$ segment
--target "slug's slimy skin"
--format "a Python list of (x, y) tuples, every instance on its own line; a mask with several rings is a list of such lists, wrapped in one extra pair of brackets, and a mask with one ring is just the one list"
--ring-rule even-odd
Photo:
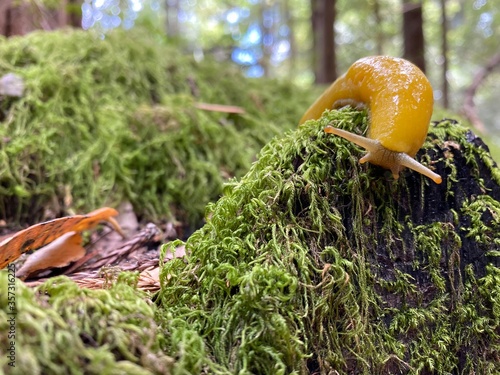
[(397, 179), (401, 170), (406, 166), (428, 177), (438, 184), (442, 182), (441, 177), (415, 160), (414, 157), (423, 144), (427, 135), (430, 118), (433, 110), (433, 90), (428, 80), (420, 69), (405, 59), (383, 56), (373, 56), (359, 59), (321, 95), (306, 112), (300, 120), (301, 125), (307, 120), (320, 118), (325, 109), (338, 108), (347, 105), (362, 104), (368, 107), (370, 115), (370, 124), (367, 138), (330, 126), (325, 127), (325, 132), (335, 134), (354, 142), (368, 151), (366, 155), (360, 159), (360, 163), (369, 162), (391, 170), (393, 175)]

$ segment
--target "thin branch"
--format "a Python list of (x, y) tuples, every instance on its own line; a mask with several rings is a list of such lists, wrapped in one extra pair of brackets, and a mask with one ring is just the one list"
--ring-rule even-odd
[(500, 53), (497, 53), (489, 60), (487, 64), (476, 73), (473, 79), (472, 83), (465, 92), (465, 96), (463, 106), (463, 113), (471, 123), (479, 132), (483, 134), (488, 133), (482, 121), (479, 117), (474, 101), (474, 97), (478, 89), (483, 83), (488, 76), (500, 63)]

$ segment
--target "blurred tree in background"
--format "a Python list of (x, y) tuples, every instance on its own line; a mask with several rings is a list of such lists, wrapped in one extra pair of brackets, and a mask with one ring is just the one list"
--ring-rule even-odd
[(19, 35), (23, 35), (36, 29), (51, 30), (67, 26), (80, 27), (81, 23), (81, 0), (2, 0), (0, 3), (0, 34), (7, 36)]
[(423, 29), (423, 20), (422, 11), (423, 5), (421, 0), (403, 0), (403, 6), (402, 10), (403, 14), (403, 57), (408, 60), (411, 61), (421, 69), (425, 73), (426, 69), (425, 58), (425, 45)]
[(314, 64), (315, 82), (324, 84), (333, 82), (337, 78), (336, 63), (335, 34), (334, 30), (336, 10), (336, 1), (330, 0), (311, 0), (312, 8), (312, 12), (311, 21), (312, 29), (313, 51), (312, 55)]

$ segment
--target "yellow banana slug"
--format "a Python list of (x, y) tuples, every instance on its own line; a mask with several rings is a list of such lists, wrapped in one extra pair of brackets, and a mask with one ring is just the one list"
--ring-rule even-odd
[(330, 126), (325, 127), (325, 132), (335, 134), (355, 143), (369, 151), (360, 159), (360, 163), (369, 162), (390, 169), (395, 179), (399, 178), (399, 173), (405, 166), (428, 177), (438, 184), (442, 183), (442, 177), (416, 161), (414, 157), (425, 141), (433, 108), (433, 90), (428, 80), (421, 70), (407, 60), (385, 56), (373, 56), (359, 59), (313, 103), (300, 120), (301, 125), (307, 120), (320, 118), (325, 109), (338, 108), (347, 105), (357, 105), (362, 104), (368, 107), (370, 118), (368, 138)]

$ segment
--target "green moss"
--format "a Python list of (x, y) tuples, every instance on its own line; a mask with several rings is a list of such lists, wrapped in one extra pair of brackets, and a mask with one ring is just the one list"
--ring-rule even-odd
[(468, 217), (470, 221), (470, 226), (461, 228), (467, 237), (473, 237), (475, 242), (481, 245), (486, 245), (485, 248), (489, 247), (493, 244), (500, 245), (500, 202), (487, 195), (481, 195), (483, 196), (473, 197), (464, 203), (462, 210), (464, 216)]
[[(331, 122), (362, 134), (366, 128), (366, 114), (347, 110), (326, 112), (325, 116), (268, 143), (247, 175), (224, 186), (224, 197), (207, 208), (207, 225), (193, 234), (185, 244), (189, 256), (162, 264), (161, 276), (162, 287), (155, 306), (136, 287), (137, 274), (124, 273), (117, 279), (108, 271), (109, 289), (97, 291), (82, 289), (64, 278), (55, 278), (33, 291), (18, 283), (16, 293), (17, 308), (16, 359), (19, 373), (170, 373), (263, 374), (336, 373), (383, 374), (467, 373), (496, 374), (500, 352), (500, 254), (498, 250), (500, 186), (492, 179), (485, 179), (495, 168), (477, 140), (471, 139), (464, 128), (447, 121), (433, 125), (426, 146), (416, 157), (433, 166), (445, 179), (441, 186), (412, 171), (404, 171), (396, 182), (389, 172), (375, 166), (357, 162), (363, 151), (341, 138), (325, 134), (322, 127)], [(4, 296), (0, 301), (0, 346), (7, 343), (7, 302)], [(7, 271), (0, 272), (0, 295), (7, 296)], [(164, 252), (184, 243), (178, 241), (164, 246)], [(7, 358), (2, 356), (0, 366), (7, 370)]]
[[(460, 258), (457, 254), (458, 249), (462, 246), (460, 237), (455, 231), (455, 227), (450, 223), (435, 222), (431, 224), (415, 226), (413, 229), (411, 224), (409, 225), (415, 237), (416, 245), (416, 250), (422, 252), (424, 256), (422, 264), (417, 258), (414, 263), (414, 267), (417, 269), (424, 265), (424, 270), (428, 272), (434, 285), (442, 292), (446, 292), (447, 286), (446, 281), (442, 274), (443, 264), (442, 265), (443, 257), (449, 259), (448, 270), (449, 268), (448, 276), (454, 277), (454, 270), (458, 268), (456, 262), (460, 262)], [(455, 285), (452, 281), (450, 285)]]
[(17, 281), (14, 294), (17, 307), (15, 337), (9, 337), (9, 319), (7, 300), (8, 279), (6, 270), (1, 270), (0, 275), (0, 345), (4, 354), (9, 347), (9, 343), (13, 341), (15, 354), (14, 367), (7, 365), (12, 360), (5, 355), (0, 356), (0, 369), (9, 374), (99, 374), (111, 373), (132, 374), (170, 374), (174, 360), (162, 352), (164, 339), (155, 320), (155, 308), (147, 299), (145, 294), (138, 291), (135, 287), (137, 275), (123, 274), (112, 281), (112, 286), (107, 290), (93, 290), (81, 289), (74, 283), (63, 277), (52, 279), (34, 291), (28, 288), (21, 282)]
[[(484, 181), (480, 176), (499, 173), (480, 146), (469, 143), (466, 129), (449, 121), (433, 124), (424, 149), (417, 157), (433, 167), (444, 177), (444, 184), (438, 185), (414, 172), (405, 170), (398, 181), (394, 181), (389, 172), (377, 167), (357, 163), (363, 151), (341, 138), (325, 134), (322, 129), (328, 122), (361, 134), (366, 130), (366, 116), (361, 112), (331, 111), (318, 121), (313, 121), (267, 145), (247, 175), (226, 185), (223, 198), (208, 207), (206, 225), (192, 235), (185, 245), (190, 255), (185, 262), (178, 260), (166, 263), (162, 268), (161, 314), (177, 317), (204, 339), (206, 353), (203, 361), (221, 365), (220, 373), (287, 373), (328, 372), (376, 374), (386, 373), (471, 372), (493, 374), (499, 354), (500, 313), (494, 298), (500, 289), (498, 252), (490, 253), (463, 228), (473, 214), (481, 216), (485, 205), (463, 208), (464, 192), (460, 184), (467, 174), (469, 193), (482, 196), (487, 202), (486, 189), (494, 194), (488, 207), (497, 219), (500, 189), (495, 179)], [(484, 239), (491, 238), (496, 221), (490, 221)]]
[[(205, 205), (219, 197), (224, 181), (231, 177), (243, 175), (248, 169), (256, 153), (273, 137), (296, 123), (302, 111), (312, 99), (303, 91), (288, 83), (247, 79), (234, 67), (206, 59), (199, 63), (175, 48), (138, 30), (126, 32), (116, 30), (100, 41), (93, 33), (74, 30), (50, 32), (35, 32), (21, 38), (0, 39), (0, 75), (11, 71), (24, 78), (26, 85), (25, 96), (19, 99), (5, 98), (0, 103), (0, 217), (6, 220), (38, 222), (47, 209), (60, 215), (69, 209), (89, 211), (103, 205), (113, 205), (126, 199), (132, 201), (136, 213), (155, 219), (175, 219), (195, 225), (202, 219)], [(195, 107), (196, 102), (241, 106), (247, 112), (243, 115), (203, 111)]]

